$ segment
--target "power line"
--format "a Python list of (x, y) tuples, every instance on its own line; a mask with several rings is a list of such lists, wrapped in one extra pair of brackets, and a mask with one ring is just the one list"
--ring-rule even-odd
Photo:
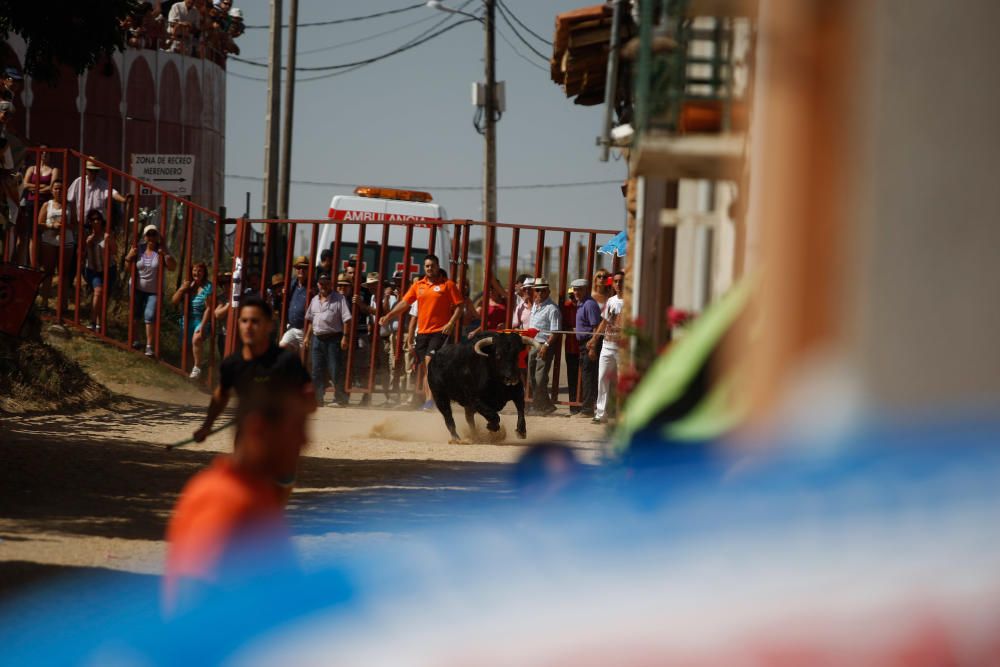
[(501, 8), (499, 13), (502, 19), (515, 35), (528, 49), (547, 62), (549, 62), (549, 56), (544, 55), (525, 39), (509, 19), (503, 10), (501, 5), (497, 4), (498, 8)]
[[(298, 23), (297, 27), (301, 28), (306, 27), (325, 26), (342, 24), (366, 20), (394, 14), (402, 13), (427, 6), (424, 3), (417, 4), (408, 6), (393, 10), (389, 10), (377, 13), (361, 16), (324, 21), (304, 23)], [(246, 25), (245, 29), (269, 29), (270, 25)], [(281, 28), (285, 28), (290, 27), (286, 24), (282, 24)]]
[[(399, 49), (409, 48), (423, 43), (445, 31), (433, 32), (439, 27), (454, 17), (450, 15), (445, 17), (418, 35), (403, 44)], [(366, 63), (357, 65), (343, 70), (307, 77), (297, 77), (297, 83), (304, 83), (331, 78), (349, 73), (373, 63)], [(243, 80), (262, 82), (268, 81), (263, 77), (257, 77), (236, 73), (227, 68), (227, 74)], [(461, 21), (448, 27), (448, 29), (466, 21)], [(461, 7), (468, 4), (473, 0), (466, 0)]]
[(497, 0), (497, 3), (501, 10), (506, 12), (513, 20), (530, 34), (548, 46), (553, 46), (553, 43), (542, 37), (532, 30), (519, 19), (517, 17), (511, 9), (501, 0)]
[[(567, 182), (497, 186), (501, 190), (557, 189), (561, 188), (584, 187), (603, 185), (621, 185), (622, 179), (616, 180), (606, 180)], [(426, 190), (431, 191), (478, 191), (482, 189), (481, 185), (458, 186), (452, 185), (408, 185), (404, 186), (396, 186), (402, 189)], [(292, 180), (291, 183), (298, 185), (321, 187), (341, 187), (352, 188), (357, 187), (358, 183), (322, 182), (318, 181)], [(227, 174), (226, 178), (258, 182), (263, 181), (263, 177), (249, 176), (237, 174)]]
[(512, 42), (507, 38), (501, 30), (497, 26), (496, 32), (511, 49), (518, 56), (533, 67), (547, 73), (550, 71), (535, 61), (526, 56), (516, 48)]
[[(377, 62), (416, 47), (461, 25), (478, 20), (476, 19), (468, 18), (449, 25), (419, 40), (414, 41), (377, 56), (353, 62), (333, 65), (314, 67), (296, 67), (296, 72), (328, 72), (332, 70), (348, 69)], [(233, 56), (228, 59), (255, 67), (265, 68), (269, 65), (265, 63), (259, 63)], [(286, 69), (283, 65), (282, 70)]]
[[(438, 17), (434, 15), (429, 15), (421, 19), (390, 29), (348, 41), (313, 49), (299, 50), (297, 55), (307, 55), (317, 53), (330, 51), (367, 41), (375, 38), (402, 31), (412, 27), (432, 20)], [(262, 56), (253, 58), (245, 58), (248, 60), (259, 62), (268, 60), (268, 56)]]

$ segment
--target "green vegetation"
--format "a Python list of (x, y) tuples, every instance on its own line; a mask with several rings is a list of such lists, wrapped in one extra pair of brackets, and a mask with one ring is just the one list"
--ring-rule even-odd
[(20, 35), (28, 45), (23, 68), (35, 78), (55, 83), (61, 65), (67, 66), (78, 73), (82, 73), (103, 59), (124, 48), (124, 33), (120, 26), (123, 19), (136, 10), (140, 0), (106, 0), (83, 2), (76, 0), (49, 0), (45, 2), (29, 2), (25, 0), (0, 0), (0, 37), (5, 39), (11, 32)]

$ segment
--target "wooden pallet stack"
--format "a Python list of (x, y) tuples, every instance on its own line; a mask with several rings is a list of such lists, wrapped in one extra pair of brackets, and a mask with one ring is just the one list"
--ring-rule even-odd
[[(603, 103), (612, 19), (612, 8), (610, 4), (601, 4), (568, 11), (556, 16), (556, 22), (553, 55), (550, 66), (552, 80), (563, 88), (567, 97), (574, 98), (574, 103), (588, 106)], [(622, 31), (631, 29), (623, 26)]]

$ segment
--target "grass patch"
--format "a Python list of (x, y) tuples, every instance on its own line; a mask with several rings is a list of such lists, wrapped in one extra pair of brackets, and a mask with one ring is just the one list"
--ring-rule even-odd
[(89, 335), (73, 332), (70, 337), (65, 339), (52, 337), (51, 343), (67, 356), (73, 359), (96, 380), (107, 385), (134, 385), (155, 387), (166, 392), (175, 391), (191, 392), (192, 386), (185, 378), (181, 377), (142, 355), (120, 349), (104, 343)]

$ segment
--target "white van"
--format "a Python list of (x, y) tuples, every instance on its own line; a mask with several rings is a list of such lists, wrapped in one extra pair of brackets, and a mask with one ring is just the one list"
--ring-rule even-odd
[[(425, 192), (366, 186), (356, 188), (353, 195), (334, 195), (327, 216), (331, 222), (345, 222), (342, 233), (340, 258), (335, 258), (335, 265), (339, 272), (357, 248), (358, 228), (354, 223), (376, 223), (366, 227), (363, 271), (376, 271), (382, 234), (381, 222), (414, 222), (418, 228), (430, 228), (420, 222), (434, 222), (448, 219), (443, 206), (433, 202), (430, 194)], [(388, 276), (403, 266), (403, 252), (405, 244), (405, 226), (399, 225), (390, 228), (385, 271)], [(427, 251), (429, 232), (423, 229), (414, 229), (410, 258), (411, 272), (422, 273), (422, 260)], [(446, 271), (450, 265), (451, 230), (444, 226), (438, 226), (435, 243), (435, 252)], [(320, 225), (316, 259), (323, 249), (333, 248), (336, 236), (336, 225)], [(303, 239), (303, 231), (300, 227), (299, 242), (303, 254), (307, 254), (310, 238)]]

